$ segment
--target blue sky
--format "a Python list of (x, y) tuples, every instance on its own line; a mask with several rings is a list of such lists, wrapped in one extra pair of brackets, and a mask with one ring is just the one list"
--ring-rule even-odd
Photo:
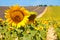
[(60, 0), (0, 0), (0, 6), (9, 6), (13, 5), (18, 4), (22, 6), (35, 6), (40, 4), (45, 5), (45, 4), (48, 5), (59, 5), (60, 7)]

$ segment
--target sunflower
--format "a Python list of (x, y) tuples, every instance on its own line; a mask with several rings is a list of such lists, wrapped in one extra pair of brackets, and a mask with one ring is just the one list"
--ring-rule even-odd
[(3, 20), (4, 19), (0, 18), (0, 22), (3, 22)]
[(17, 26), (18, 27), (23, 26), (28, 22), (28, 18), (30, 15), (28, 10), (27, 10), (23, 7), (16, 5), (10, 7), (8, 7), (10, 8), (5, 11), (5, 16), (6, 20), (10, 23), (8, 24), (12, 24), (12, 26)]
[(28, 19), (29, 19), (29, 23), (33, 23), (37, 15), (37, 13), (35, 12), (30, 12), (30, 15)]
[(36, 30), (43, 30), (43, 27), (41, 26), (39, 27), (35, 27)]
[(34, 28), (37, 30), (43, 30), (43, 26), (38, 26)]

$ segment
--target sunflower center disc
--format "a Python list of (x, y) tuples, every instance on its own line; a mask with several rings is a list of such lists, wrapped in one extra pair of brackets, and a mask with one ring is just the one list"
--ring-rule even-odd
[(13, 21), (17, 23), (22, 21), (24, 17), (23, 13), (19, 11), (14, 11), (13, 13), (12, 11), (11, 17)]

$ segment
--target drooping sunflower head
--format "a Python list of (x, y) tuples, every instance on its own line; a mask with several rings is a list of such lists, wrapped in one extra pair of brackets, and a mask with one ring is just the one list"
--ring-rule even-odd
[(13, 6), (12, 6), (7, 10), (5, 12), (5, 17), (9, 23), (13, 24), (16, 25), (14, 24), (19, 25), (17, 24), (22, 25), (23, 25), (27, 22), (29, 15), (30, 15), (28, 10), (27, 10), (23, 7), (21, 7), (17, 5)]
[(30, 14), (29, 18), (28, 18), (30, 23), (33, 23), (37, 15), (37, 13), (35, 12), (30, 12)]

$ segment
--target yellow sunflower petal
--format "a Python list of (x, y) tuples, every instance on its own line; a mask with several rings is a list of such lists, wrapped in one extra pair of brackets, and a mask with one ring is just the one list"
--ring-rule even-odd
[(12, 26), (16, 27), (16, 25), (13, 21)]
[(28, 16), (25, 16), (23, 20), (19, 23), (18, 23), (17, 27), (19, 28), (20, 26), (24, 26), (28, 21)]

